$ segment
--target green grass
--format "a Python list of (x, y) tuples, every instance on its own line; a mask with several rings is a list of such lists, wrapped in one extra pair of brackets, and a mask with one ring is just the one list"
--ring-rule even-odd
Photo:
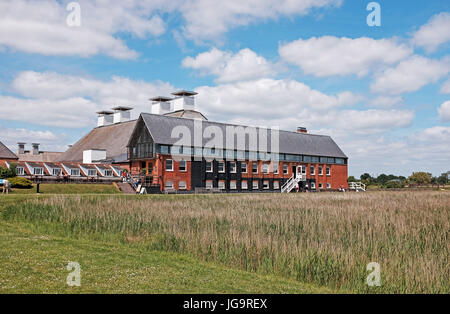
[[(114, 185), (102, 184), (40, 184), (40, 193), (43, 194), (116, 194), (121, 193)], [(12, 194), (36, 194), (37, 188), (35, 184), (34, 184), (32, 189), (13, 189)]]
[[(222, 195), (154, 195), (150, 196), (104, 195), (47, 195), (37, 196), (15, 195), (4, 197), (0, 218), (3, 223), (25, 229), (31, 234), (66, 242), (69, 249), (85, 243), (97, 248), (112, 247), (121, 252), (139, 252), (139, 256), (151, 255), (180, 256), (186, 261), (239, 273), (238, 277), (248, 274), (257, 278), (268, 276), (281, 282), (304, 284), (329, 289), (317, 291), (342, 291), (364, 293), (450, 293), (449, 245), (450, 241), (450, 193), (446, 191), (390, 191), (392, 192), (338, 193)], [(378, 288), (368, 287), (366, 265), (374, 261), (381, 265), (382, 286)], [(231, 291), (260, 292), (257, 287), (244, 290), (245, 283), (237, 283)], [(18, 243), (5, 245), (20, 247), (21, 252), (29, 250)], [(276, 288), (269, 286), (265, 292), (280, 292)], [(220, 284), (215, 287), (217, 292), (227, 291)], [(103, 262), (95, 261), (100, 269)]]
[[(239, 293), (291, 293), (295, 294), (310, 293), (333, 293), (330, 289), (317, 287), (300, 283), (294, 280), (288, 280), (277, 276), (256, 274), (197, 260), (191, 257), (177, 253), (149, 250), (136, 245), (85, 239), (73, 239), (35, 231), (31, 224), (24, 222), (7, 222), (0, 218), (0, 293)], [(69, 273), (66, 269), (68, 262), (78, 262), (82, 269), (81, 287), (69, 287), (65, 282)], [(8, 205), (17, 204), (29, 198), (43, 200), (45, 196), (12, 195), (7, 197), (0, 197), (0, 214)]]

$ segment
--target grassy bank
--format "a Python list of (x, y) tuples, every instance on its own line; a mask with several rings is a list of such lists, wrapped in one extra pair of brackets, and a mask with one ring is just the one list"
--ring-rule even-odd
[[(262, 275), (272, 275), (337, 290), (355, 292), (418, 293), (449, 293), (449, 268), (450, 192), (376, 192), (370, 193), (335, 194), (331, 193), (290, 195), (164, 196), (134, 197), (118, 196), (53, 196), (37, 200), (31, 199), (20, 205), (6, 205), (1, 218), (8, 223), (27, 224), (34, 232), (87, 241), (114, 243), (143, 251), (176, 252), (209, 262)], [(370, 288), (364, 283), (367, 276), (366, 265), (374, 261), (381, 265), (382, 287)]]
[[(121, 192), (114, 186), (107, 184), (47, 184), (43, 183), (45, 184), (40, 184), (40, 193), (43, 194), (116, 194)], [(37, 188), (34, 183), (33, 188), (29, 189), (13, 189), (12, 194), (37, 194)]]

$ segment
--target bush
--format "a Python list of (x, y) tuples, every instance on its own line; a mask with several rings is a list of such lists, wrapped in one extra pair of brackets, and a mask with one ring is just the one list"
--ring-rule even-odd
[(25, 189), (30, 189), (33, 187), (31, 181), (27, 179), (19, 177), (14, 177), (7, 180), (10, 182), (12, 188)]
[(0, 166), (0, 179), (5, 179), (12, 178), (16, 176), (16, 166), (13, 164), (12, 164), (9, 169), (4, 167)]
[(397, 188), (402, 188), (404, 187), (404, 183), (403, 182), (395, 181), (388, 181), (385, 185), (385, 187), (389, 189), (394, 188), (394, 189)]

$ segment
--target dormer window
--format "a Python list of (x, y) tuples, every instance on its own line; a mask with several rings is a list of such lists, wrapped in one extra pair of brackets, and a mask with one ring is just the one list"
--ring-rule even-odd
[(71, 169), (70, 174), (72, 176), (80, 176), (80, 170), (78, 169)]
[(36, 175), (43, 175), (44, 171), (43, 172), (43, 168), (33, 168), (33, 174)]
[(24, 173), (24, 169), (23, 167), (19, 167), (19, 165), (16, 169), (16, 174), (20, 176), (20, 175), (24, 175), (25, 171)]
[(113, 175), (113, 174), (112, 170), (106, 169), (104, 172), (104, 176), (107, 177), (112, 177)]
[(53, 176), (60, 176), (62, 172), (62, 170), (60, 169), (53, 169), (52, 172)]
[(94, 177), (92, 176), (97, 176), (97, 171), (94, 169), (89, 169), (88, 172), (88, 176)]

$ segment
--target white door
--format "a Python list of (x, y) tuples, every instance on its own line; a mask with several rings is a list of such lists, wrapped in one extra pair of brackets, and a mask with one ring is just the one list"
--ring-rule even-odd
[(297, 166), (296, 177), (298, 178), (302, 176), (302, 170), (303, 166)]

